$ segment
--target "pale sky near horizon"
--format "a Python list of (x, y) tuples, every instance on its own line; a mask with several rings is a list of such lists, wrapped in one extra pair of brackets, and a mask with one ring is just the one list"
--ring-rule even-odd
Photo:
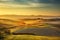
[(0, 15), (45, 15), (56, 16), (60, 16), (60, 0), (0, 0)]

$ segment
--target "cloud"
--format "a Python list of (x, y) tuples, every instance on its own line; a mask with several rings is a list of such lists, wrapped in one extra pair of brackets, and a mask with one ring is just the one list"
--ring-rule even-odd
[(29, 2), (34, 3), (60, 3), (60, 0), (0, 0), (0, 2), (6, 2), (6, 3), (10, 2), (20, 4), (28, 4)]
[(36, 3), (29, 3), (29, 5), (25, 5), (19, 4), (10, 4), (4, 3), (0, 3), (0, 7), (42, 7), (46, 6), (46, 4), (42, 4)]
[[(60, 0), (0, 0), (0, 3), (1, 3), (5, 5), (5, 6), (14, 7), (12, 6), (19, 7), (44, 7), (48, 6), (49, 7), (54, 6), (58, 4), (60, 4)], [(3, 5), (0, 4), (0, 5), (1, 6)]]
[(1, 1), (11, 1), (9, 0), (0, 0)]
[(7, 2), (12, 1), (14, 0), (0, 0), (2, 2)]
[(59, 3), (60, 1), (60, 0), (0, 0), (1, 1), (9, 1), (20, 2), (36, 2), (45, 3), (54, 2)]

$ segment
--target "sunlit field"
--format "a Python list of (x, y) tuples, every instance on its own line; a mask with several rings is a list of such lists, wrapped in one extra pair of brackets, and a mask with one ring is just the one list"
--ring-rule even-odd
[[(0, 16), (0, 33), (3, 33), (1, 34), (0, 35), (1, 35), (5, 37), (0, 40), (4, 40), (2, 39), (7, 40), (60, 40), (60, 18), (56, 17), (57, 18), (53, 17), (55, 18), (49, 18), (51, 17), (47, 18), (46, 17), (44, 18), (40, 16), (39, 17), (37, 16), (32, 17), (34, 16), (27, 16), (29, 17), (23, 16), (18, 16), (14, 15), (16, 16), (12, 15), (8, 17), (7, 15), (5, 16)], [(25, 33), (25, 29), (27, 32), (28, 33)], [(30, 32), (32, 33), (34, 34), (30, 34)], [(31, 31), (28, 31), (29, 29)], [(27, 28), (28, 30), (26, 30)], [(13, 34), (14, 32), (15, 34)], [(30, 29), (31, 28), (33, 29)], [(37, 29), (36, 30), (36, 28), (37, 28)], [(16, 33), (16, 32), (17, 32), (18, 33)], [(20, 33), (21, 33), (21, 34), (20, 35)], [(2, 35), (2, 34), (3, 34), (4, 35)]]
[(9, 36), (6, 40), (60, 40), (60, 37), (54, 37), (44, 36), (40, 36), (28, 35), (13, 35)]

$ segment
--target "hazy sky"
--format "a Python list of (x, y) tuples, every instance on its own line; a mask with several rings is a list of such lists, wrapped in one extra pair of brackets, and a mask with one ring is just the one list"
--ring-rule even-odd
[(60, 16), (60, 0), (0, 0), (0, 15), (49, 15)]

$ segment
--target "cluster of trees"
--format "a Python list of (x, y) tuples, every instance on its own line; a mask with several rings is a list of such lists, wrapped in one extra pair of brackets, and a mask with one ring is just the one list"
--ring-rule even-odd
[(17, 26), (12, 25), (3, 23), (0, 22), (0, 40), (5, 40), (3, 39), (11, 34), (10, 29), (13, 29), (17, 27)]
[(0, 40), (4, 40), (5, 37), (8, 37), (6, 36), (10, 34), (10, 32), (7, 28), (3, 27), (0, 27)]
[(43, 19), (46, 21), (60, 21), (60, 18), (52, 18), (50, 19)]

